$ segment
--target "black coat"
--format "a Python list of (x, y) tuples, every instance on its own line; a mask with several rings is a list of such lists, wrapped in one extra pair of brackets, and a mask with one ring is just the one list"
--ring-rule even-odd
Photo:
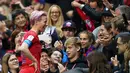
[(71, 62), (69, 61), (67, 65), (67, 69), (70, 70), (70, 69), (79, 68), (77, 67), (82, 68), (88, 68), (87, 63), (87, 62), (84, 56), (80, 56), (78, 59), (73, 62)]
[(74, 68), (76, 69), (69, 70), (63, 73), (89, 73), (89, 69), (87, 68)]

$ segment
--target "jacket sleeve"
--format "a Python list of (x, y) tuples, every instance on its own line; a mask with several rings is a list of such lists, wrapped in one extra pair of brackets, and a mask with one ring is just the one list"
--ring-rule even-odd
[(102, 16), (102, 13), (101, 12), (97, 12), (96, 10), (92, 8), (88, 5), (85, 5), (82, 9), (83, 11), (93, 19), (97, 21), (100, 21)]
[(51, 36), (52, 38), (52, 46), (54, 46), (55, 41), (59, 40), (58, 34), (57, 33), (55, 28), (54, 31)]
[(123, 71), (124, 67), (125, 66), (118, 67), (120, 66), (114, 66), (113, 69), (113, 73), (126, 73)]

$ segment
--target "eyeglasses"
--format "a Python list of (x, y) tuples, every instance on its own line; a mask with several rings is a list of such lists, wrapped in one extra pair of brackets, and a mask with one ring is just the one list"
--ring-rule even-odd
[(55, 12), (51, 12), (51, 14), (59, 14), (59, 11)]
[(69, 31), (74, 32), (76, 30), (72, 28), (65, 28), (61, 30), (65, 31)]

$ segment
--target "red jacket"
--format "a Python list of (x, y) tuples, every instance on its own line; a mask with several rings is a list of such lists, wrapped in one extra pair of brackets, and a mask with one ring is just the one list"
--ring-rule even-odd
[(77, 8), (76, 9), (82, 20), (84, 20), (84, 21), (86, 24), (86, 29), (91, 32), (95, 29), (94, 22), (96, 21), (92, 20), (89, 16), (86, 16), (88, 15), (84, 13), (81, 9)]
[(130, 6), (130, 0), (124, 0), (124, 4)]

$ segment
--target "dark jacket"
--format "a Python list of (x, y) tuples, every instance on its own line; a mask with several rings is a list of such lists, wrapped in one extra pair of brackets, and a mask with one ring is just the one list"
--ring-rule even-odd
[(76, 69), (69, 70), (63, 73), (89, 73), (89, 69), (87, 68), (74, 68)]
[(113, 10), (119, 6), (119, 5), (123, 5), (125, 3), (123, 1), (125, 0), (109, 0), (110, 3), (113, 4)]
[[(113, 56), (117, 55), (117, 48), (116, 47), (117, 45), (115, 41), (111, 41), (107, 46), (102, 46), (102, 49), (100, 46), (97, 48), (95, 49), (99, 52), (103, 52), (103, 53), (106, 57), (108, 61), (111, 61), (111, 57), (115, 57)], [(99, 49), (99, 47), (100, 47), (100, 48)]]
[(56, 72), (51, 72), (50, 69), (46, 72), (49, 73), (60, 73), (59, 70), (58, 68)]
[(90, 7), (89, 5), (85, 4), (85, 6), (81, 9), (88, 15), (89, 15), (90, 18), (94, 20), (95, 20), (95, 27), (97, 27), (101, 24), (102, 16), (112, 16), (111, 12), (109, 10), (107, 11), (100, 12), (95, 10), (95, 9)]
[[(75, 0), (57, 0), (57, 5), (59, 5), (61, 7), (64, 18), (65, 22), (66, 20), (70, 20), (66, 14), (68, 11), (73, 10), (72, 5), (71, 7), (71, 2)], [(50, 0), (52, 1), (54, 0)]]
[(120, 73), (128, 73), (130, 72), (125, 72), (124, 69), (124, 60), (123, 63), (119, 66), (121, 67), (117, 66), (114, 66), (113, 68), (113, 72)]
[(84, 56), (80, 56), (78, 59), (73, 62), (71, 62), (69, 61), (67, 65), (67, 69), (70, 70), (70, 69), (79, 68), (77, 67), (82, 68), (88, 68), (87, 63), (87, 61), (86, 61)]
[(87, 30), (85, 24), (85, 23), (81, 18), (78, 13), (77, 14), (76, 8), (72, 11), (74, 11), (73, 14), (72, 21), (76, 24), (76, 28), (77, 32), (76, 35), (77, 35), (82, 31)]

